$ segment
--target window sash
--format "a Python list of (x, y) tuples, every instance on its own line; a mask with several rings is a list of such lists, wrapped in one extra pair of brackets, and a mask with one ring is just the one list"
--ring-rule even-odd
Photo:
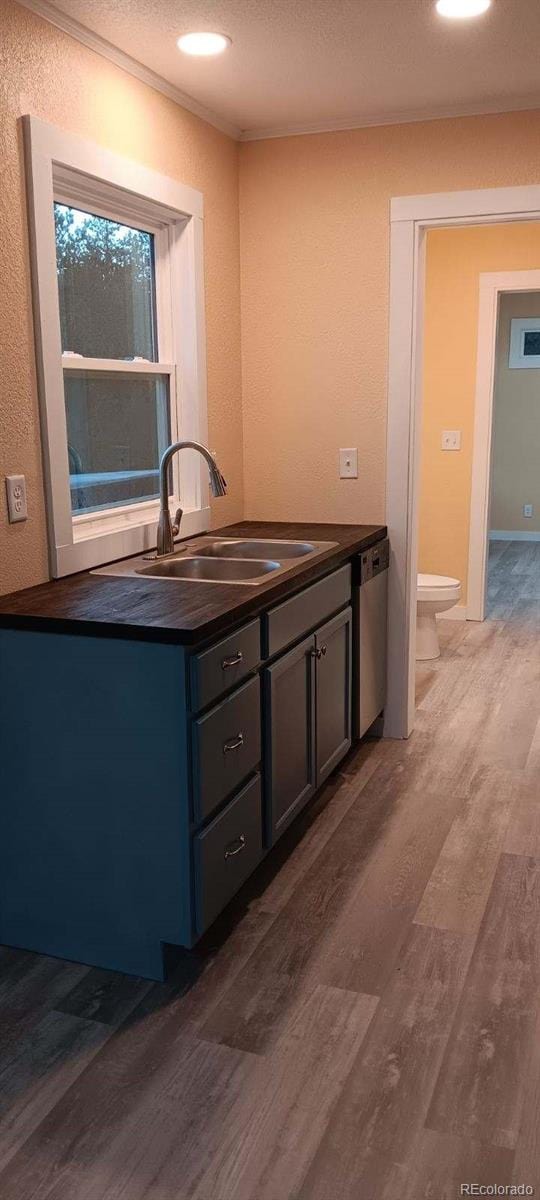
[[(63, 372), (98, 375), (115, 373), (141, 375), (168, 379), (169, 419), (171, 441), (179, 440), (180, 432), (178, 425), (177, 384), (177, 374), (175, 366), (171, 364), (148, 362), (133, 362), (121, 360), (98, 359), (62, 355)], [(154, 497), (102, 508), (95, 512), (72, 512), (73, 527), (95, 523), (102, 528), (104, 519), (116, 517), (119, 513), (136, 514), (140, 509), (142, 520), (148, 514), (154, 518), (158, 501)], [(180, 466), (177, 456), (169, 468), (172, 475), (172, 489), (171, 504), (180, 505), (181, 484), (180, 479)], [(75, 542), (82, 536), (77, 528), (73, 528)], [(67, 441), (67, 420), (66, 422), (66, 443)]]

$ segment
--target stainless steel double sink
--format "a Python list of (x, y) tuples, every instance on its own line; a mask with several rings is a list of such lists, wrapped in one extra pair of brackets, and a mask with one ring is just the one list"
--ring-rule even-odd
[(292, 569), (300, 560), (304, 563), (335, 547), (337, 543), (329, 541), (304, 542), (291, 540), (214, 538), (207, 536), (179, 544), (173, 554), (158, 558), (152, 554), (142, 555), (97, 569), (91, 573), (101, 575), (146, 577), (165, 580), (239, 584), (255, 586), (265, 581), (269, 576), (273, 578)]

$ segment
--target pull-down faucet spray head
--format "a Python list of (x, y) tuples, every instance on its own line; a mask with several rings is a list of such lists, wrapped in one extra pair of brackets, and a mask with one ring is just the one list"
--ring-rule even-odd
[(215, 460), (212, 458), (212, 462), (209, 466), (209, 475), (212, 494), (215, 498), (224, 496), (227, 492), (227, 484)]

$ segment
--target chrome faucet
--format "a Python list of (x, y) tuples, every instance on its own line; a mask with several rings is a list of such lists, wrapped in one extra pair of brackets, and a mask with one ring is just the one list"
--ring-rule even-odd
[(157, 533), (157, 546), (156, 557), (161, 557), (172, 553), (174, 549), (174, 537), (178, 535), (182, 516), (182, 509), (178, 507), (173, 523), (170, 516), (169, 505), (169, 492), (168, 469), (172, 458), (178, 451), (188, 448), (197, 450), (204, 458), (208, 465), (211, 491), (214, 497), (225, 496), (227, 489), (227, 485), (216, 462), (210, 453), (202, 444), (192, 441), (180, 441), (172, 444), (165, 450), (161, 459), (159, 471), (160, 479), (160, 510)]

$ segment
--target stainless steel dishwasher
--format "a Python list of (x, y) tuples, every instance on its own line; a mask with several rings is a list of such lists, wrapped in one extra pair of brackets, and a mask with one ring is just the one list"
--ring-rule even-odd
[(389, 539), (383, 539), (359, 555), (353, 562), (353, 648), (354, 662), (353, 685), (353, 730), (355, 739), (362, 737), (381, 713), (386, 701), (387, 643), (387, 588), (389, 557)]

